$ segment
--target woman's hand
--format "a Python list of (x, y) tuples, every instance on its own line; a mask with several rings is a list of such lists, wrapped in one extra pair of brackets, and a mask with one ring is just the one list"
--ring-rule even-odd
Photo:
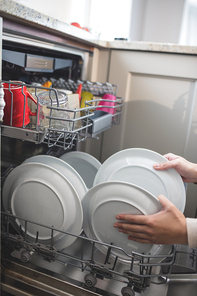
[(158, 164), (154, 164), (153, 167), (157, 170), (164, 170), (168, 169), (173, 168), (179, 173), (182, 178), (184, 182), (189, 183), (196, 183), (197, 181), (197, 164), (192, 163), (181, 157), (173, 154), (171, 153), (164, 155), (164, 157), (170, 161), (167, 162)]
[(188, 244), (187, 233), (186, 220), (184, 216), (167, 198), (162, 195), (161, 194), (158, 198), (162, 205), (163, 209), (159, 212), (155, 214), (151, 215), (136, 215), (120, 214), (115, 218), (122, 221), (114, 224), (114, 227), (118, 228), (119, 231), (128, 234), (128, 239), (141, 243), (156, 244)]

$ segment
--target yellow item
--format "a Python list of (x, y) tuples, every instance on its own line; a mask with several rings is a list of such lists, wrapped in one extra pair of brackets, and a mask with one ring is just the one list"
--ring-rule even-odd
[(91, 101), (93, 98), (93, 94), (90, 92), (86, 91), (82, 91), (81, 94), (81, 98), (80, 107), (83, 108), (87, 107), (87, 105), (85, 105), (86, 100), (87, 101)]
[(45, 87), (50, 88), (52, 84), (52, 82), (51, 81), (47, 81), (41, 86)]

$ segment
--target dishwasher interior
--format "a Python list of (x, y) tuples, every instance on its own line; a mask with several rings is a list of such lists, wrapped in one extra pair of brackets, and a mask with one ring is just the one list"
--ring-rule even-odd
[[(151, 255), (141, 254), (133, 251), (129, 254), (123, 249), (115, 245), (88, 238), (83, 230), (77, 235), (44, 225), (28, 219), (15, 216), (1, 205), (1, 224), (2, 228), (1, 235), (1, 285), (2, 295), (115, 295), (132, 296), (136, 294), (153, 295), (155, 289), (165, 290), (163, 295), (167, 295), (166, 284), (171, 273), (178, 271), (192, 273), (196, 273), (196, 254), (195, 249), (182, 250), (179, 246), (160, 246), (161, 253)], [(10, 93), (13, 80), (16, 85), (22, 88), (22, 94), (26, 88), (33, 92), (39, 107), (39, 92), (44, 91), (50, 93), (51, 104), (48, 105), (47, 126), (40, 125), (39, 118), (39, 108), (35, 109), (36, 115), (32, 117), (29, 124), (18, 127), (12, 126), (12, 122), (8, 125), (1, 125), (1, 183), (3, 187), (5, 181), (14, 168), (33, 155), (47, 155), (59, 158), (66, 151), (76, 151), (79, 142), (84, 141), (88, 138), (97, 138), (103, 131), (120, 123), (122, 113), (123, 97), (117, 97), (117, 85), (82, 80), (83, 60), (80, 55), (58, 53), (50, 50), (42, 49), (42, 55), (37, 47), (23, 46), (19, 43), (14, 44), (4, 40), (3, 47), (2, 76), (3, 83), (7, 83)], [(80, 87), (84, 90), (93, 94), (91, 101), (85, 101), (83, 108), (66, 109), (61, 108), (58, 91), (65, 89), (76, 93)], [(50, 243), (47, 245), (40, 243), (38, 230), (34, 240), (28, 238), (28, 229), (33, 223), (38, 229), (46, 227), (50, 234)], [(56, 231), (67, 237), (75, 237), (75, 242), (66, 248), (57, 249), (54, 245), (54, 238)], [(54, 111), (65, 113), (66, 129), (53, 128), (53, 120), (59, 121), (63, 118), (58, 118)], [(116, 98), (112, 107), (109, 100), (102, 99), (105, 94), (111, 94)], [(180, 254), (187, 254), (188, 261), (180, 264)], [(114, 112), (102, 113), (98, 109), (106, 106)], [(24, 227), (16, 228), (17, 219), (23, 220)], [(115, 250), (124, 255), (125, 260), (120, 260), (119, 256), (114, 254)], [(56, 105), (52, 104), (51, 93), (55, 97)], [(106, 249), (105, 254), (99, 250), (101, 245)], [(52, 82), (50, 87), (44, 86), (47, 81)]]

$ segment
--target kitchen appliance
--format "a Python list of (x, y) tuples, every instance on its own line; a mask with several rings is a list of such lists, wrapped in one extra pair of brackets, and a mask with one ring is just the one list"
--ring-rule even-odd
[[(22, 218), (12, 214), (8, 211), (2, 211), (2, 252), (1, 283), (2, 295), (118, 295), (132, 295), (146, 291), (149, 287), (151, 292), (153, 279), (157, 278), (157, 284), (162, 284), (170, 274), (175, 259), (176, 249), (173, 245), (170, 251), (152, 256), (134, 252), (127, 254), (124, 249), (114, 245), (87, 238), (83, 232), (79, 235), (69, 233), (54, 227), (47, 227), (36, 221), (32, 221), (27, 217)], [(77, 143), (85, 140), (89, 137), (96, 137), (99, 133), (112, 125), (119, 123), (122, 110), (123, 98), (117, 98), (109, 108), (116, 110), (110, 117), (110, 126), (108, 122), (100, 128), (100, 124), (95, 124), (93, 131), (91, 128), (94, 122), (90, 120), (98, 103), (100, 108), (106, 107), (106, 103), (102, 105), (102, 96), (107, 93), (116, 96), (117, 86), (106, 83), (92, 82), (84, 80), (85, 64), (86, 55), (84, 51), (78, 48), (53, 44), (48, 40), (38, 40), (28, 36), (4, 31), (2, 38), (3, 47), (2, 54), (2, 81), (9, 84), (11, 79), (22, 81), (21, 87), (33, 88), (36, 95), (39, 91), (48, 91), (52, 89), (55, 93), (57, 88), (71, 90), (74, 94), (81, 83), (83, 91), (89, 91), (94, 95), (94, 99), (86, 103), (84, 109), (64, 109), (72, 114), (68, 121), (71, 127), (69, 131), (51, 127), (51, 121), (57, 119), (52, 116), (52, 110), (63, 111), (59, 104), (57, 95), (57, 106), (48, 105), (49, 113), (47, 117), (49, 123), (48, 127), (40, 128), (37, 120), (21, 128), (3, 125), (1, 126), (2, 142), (2, 159), (1, 163), (2, 185), (12, 171), (27, 159), (35, 155), (45, 155), (59, 157), (67, 151), (77, 150)], [(36, 227), (45, 227), (50, 236), (49, 243), (45, 245), (39, 242), (39, 231), (34, 241), (29, 242), (27, 233), (32, 224)], [(57, 249), (53, 243), (54, 236), (57, 232), (75, 239), (73, 244), (64, 250)], [(127, 257), (131, 264), (126, 266), (118, 260), (118, 254), (112, 261), (111, 254), (117, 251)], [(17, 233), (12, 224), (18, 219), (22, 222), (22, 226)], [(52, 88), (40, 86), (48, 80), (52, 82)], [(99, 251), (98, 245), (102, 245), (107, 250), (105, 255)], [(82, 111), (82, 116), (76, 115)], [(80, 121), (80, 127), (75, 123)]]

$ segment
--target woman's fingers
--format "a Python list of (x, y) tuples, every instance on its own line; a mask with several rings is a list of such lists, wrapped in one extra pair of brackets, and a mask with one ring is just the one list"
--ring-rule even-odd
[(175, 170), (178, 165), (178, 159), (174, 159), (174, 160), (168, 162), (160, 163), (153, 164), (154, 169), (159, 170), (165, 170), (173, 168), (174, 168)]
[(121, 215), (117, 215), (116, 218), (117, 220), (126, 221), (130, 223), (137, 224), (146, 224), (146, 217), (145, 217), (142, 215), (137, 215), (123, 214), (119, 214)]
[(156, 214), (150, 215), (117, 215), (117, 221), (114, 225), (119, 231), (124, 233), (128, 235), (129, 239), (133, 239), (134, 241), (158, 244), (187, 243), (187, 239), (186, 220), (184, 216), (167, 198), (162, 195), (161, 194), (158, 198), (162, 205), (162, 210)]

